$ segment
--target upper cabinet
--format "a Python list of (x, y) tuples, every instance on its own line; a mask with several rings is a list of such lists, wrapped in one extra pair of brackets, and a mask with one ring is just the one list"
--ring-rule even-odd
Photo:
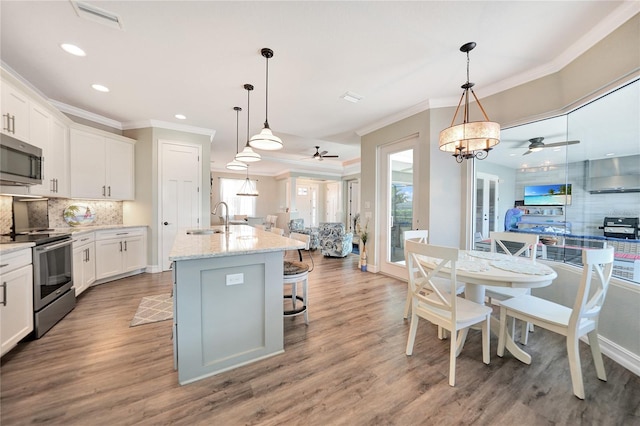
[(29, 109), (29, 98), (22, 92), (10, 84), (3, 80), (2, 82), (1, 97), (2, 129), (2, 133), (8, 134), (25, 142), (29, 142), (29, 127), (28, 123)]
[(127, 138), (95, 130), (72, 128), (70, 132), (70, 167), (71, 171), (70, 182), (71, 198), (83, 198), (123, 200), (134, 200), (134, 141)]

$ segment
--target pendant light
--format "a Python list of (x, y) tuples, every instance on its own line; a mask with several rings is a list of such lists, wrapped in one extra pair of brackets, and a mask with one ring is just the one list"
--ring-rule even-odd
[(239, 191), (236, 195), (239, 196), (258, 196), (259, 194), (257, 189), (253, 184), (249, 178), (248, 171), (248, 164), (247, 167), (247, 173), (245, 181)]
[(254, 152), (249, 143), (249, 107), (250, 103), (249, 98), (250, 92), (254, 89), (253, 85), (249, 84), (245, 84), (244, 87), (247, 91), (247, 141), (243, 151), (239, 153), (235, 156), (235, 160), (246, 163), (251, 162), (256, 162), (261, 160), (261, 157), (258, 153)]
[(266, 94), (265, 98), (266, 102), (265, 111), (265, 118), (264, 127), (258, 135), (255, 135), (250, 139), (249, 144), (254, 148), (262, 150), (278, 150), (283, 148), (283, 143), (281, 139), (273, 134), (269, 126), (268, 119), (268, 62), (269, 58), (273, 57), (273, 51), (268, 48), (263, 48), (261, 51), (262, 56), (266, 58)]
[[(248, 168), (247, 164), (239, 161), (234, 158), (231, 162), (227, 163), (226, 168), (230, 170), (242, 171)], [(238, 146), (239, 132), (239, 113), (243, 108), (235, 106), (234, 109), (236, 112), (236, 156), (239, 150)]]
[[(475, 84), (469, 82), (469, 52), (476, 47), (476, 42), (469, 42), (460, 47), (460, 51), (466, 53), (467, 57), (467, 82), (461, 86), (463, 93), (461, 97), (450, 126), (440, 132), (439, 141), (439, 147), (441, 151), (450, 152), (455, 157), (457, 162), (461, 163), (466, 159), (471, 159), (476, 158), (481, 160), (487, 157), (490, 150), (500, 142), (500, 125), (495, 122), (491, 122), (472, 88)], [(469, 91), (472, 94), (486, 121), (481, 121), (469, 122)], [(463, 123), (454, 126), (454, 124), (464, 98)]]

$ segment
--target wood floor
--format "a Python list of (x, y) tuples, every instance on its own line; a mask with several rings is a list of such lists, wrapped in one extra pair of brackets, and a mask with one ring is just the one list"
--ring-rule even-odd
[(421, 321), (412, 357), (404, 355), (409, 325), (402, 317), (407, 285), (383, 275), (359, 272), (355, 254), (343, 259), (328, 259), (315, 252), (315, 267), (310, 280), (310, 325), (305, 327), (303, 317), (285, 319), (285, 353), (185, 386), (178, 385), (172, 357), (171, 320), (129, 328), (129, 324), (142, 297), (170, 291), (171, 273), (145, 274), (90, 288), (80, 297), (76, 308), (40, 340), (24, 342), (2, 359), (0, 421), (3, 426), (29, 424), (63, 425), (193, 424), (214, 425), (431, 425), (438, 424), (547, 425), (551, 424), (622, 425), (640, 424), (640, 378), (605, 358), (608, 382), (598, 381), (587, 346), (581, 342), (582, 366), (587, 400), (581, 401), (572, 395), (564, 342), (561, 337), (537, 328), (527, 348), (534, 360), (528, 367), (506, 354), (502, 359), (496, 356), (497, 337), (491, 339), (491, 365), (482, 364), (480, 333), (473, 330), (457, 362), (456, 387), (448, 386), (448, 341), (438, 341), (435, 327)]

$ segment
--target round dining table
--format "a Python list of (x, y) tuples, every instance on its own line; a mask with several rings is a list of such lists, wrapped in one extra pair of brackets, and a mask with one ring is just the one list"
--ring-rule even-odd
[[(472, 250), (467, 251), (460, 251), (460, 257), (456, 264), (456, 276), (458, 283), (465, 283), (465, 298), (484, 305), (485, 293), (485, 286), (496, 286), (520, 288), (538, 288), (550, 285), (557, 276), (556, 272), (545, 264), (522, 257), (516, 257), (505, 254)], [(508, 335), (506, 341), (506, 348), (516, 358), (525, 363), (529, 363), (531, 359), (530, 355), (520, 348), (514, 341), (513, 336)], [(462, 349), (468, 332), (466, 328), (462, 333), (457, 350), (458, 355)], [(492, 316), (490, 328), (496, 333), (499, 328), (499, 320)], [(422, 256), (420, 260), (427, 268), (434, 267), (435, 263), (428, 258)], [(443, 277), (449, 277), (450, 269), (444, 268), (440, 271)]]

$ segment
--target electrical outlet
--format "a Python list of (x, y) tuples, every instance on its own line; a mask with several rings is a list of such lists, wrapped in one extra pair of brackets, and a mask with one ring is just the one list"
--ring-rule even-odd
[(243, 284), (244, 280), (244, 275), (243, 273), (240, 273), (236, 274), (232, 274), (226, 275), (226, 285), (229, 286), (234, 285)]

